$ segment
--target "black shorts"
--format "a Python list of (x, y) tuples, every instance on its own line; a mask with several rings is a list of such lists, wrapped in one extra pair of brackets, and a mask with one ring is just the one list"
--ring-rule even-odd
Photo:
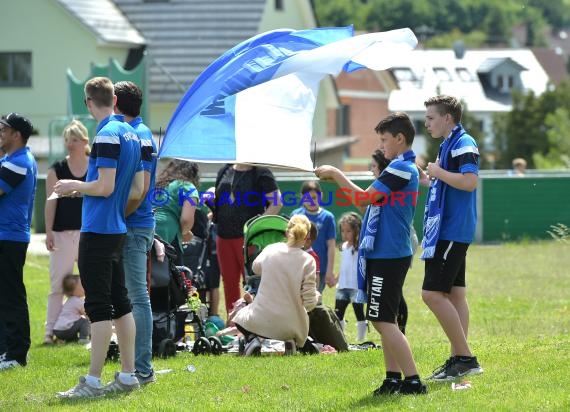
[(366, 259), (366, 270), (368, 294), (367, 311), (367, 319), (376, 322), (381, 322), (396, 323), (396, 319), (402, 294), (402, 289), (408, 269), (409, 269), (412, 257), (410, 256), (405, 258), (385, 259)]
[(434, 258), (425, 260), (425, 271), (422, 289), (428, 291), (436, 291), (450, 294), (452, 287), (465, 287), (466, 254), (469, 244), (445, 240), (439, 240), (437, 243)]
[(125, 276), (123, 262), (123, 246), (126, 238), (126, 234), (102, 234), (83, 232), (80, 235), (78, 257), (78, 264), (82, 285), (85, 291), (85, 310), (91, 322), (105, 321), (119, 318), (131, 312), (131, 305), (125, 285)]

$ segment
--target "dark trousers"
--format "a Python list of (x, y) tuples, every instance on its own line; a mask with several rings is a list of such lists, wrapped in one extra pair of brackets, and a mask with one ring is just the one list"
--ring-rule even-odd
[(79, 339), (88, 339), (90, 335), (90, 324), (88, 319), (82, 317), (75, 321), (73, 325), (69, 329), (65, 330), (54, 330), (54, 335), (59, 339), (65, 341), (75, 341)]
[(0, 323), (4, 326), (6, 350), (6, 359), (18, 361), (22, 366), (27, 364), (27, 354), (30, 347), (30, 325), (26, 291), (23, 279), (23, 268), (25, 263), (28, 243), (3, 240), (0, 240)]

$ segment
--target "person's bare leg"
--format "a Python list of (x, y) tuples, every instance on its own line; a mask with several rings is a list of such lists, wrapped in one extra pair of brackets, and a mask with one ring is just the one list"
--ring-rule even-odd
[(422, 296), (423, 300), (436, 317), (442, 327), (450, 342), (451, 348), (451, 356), (472, 356), (471, 352), (468, 346), (458, 312), (447, 295), (441, 292), (430, 291), (422, 290)]
[(99, 378), (101, 377), (103, 367), (109, 346), (109, 344), (112, 334), (112, 325), (111, 321), (99, 321), (91, 324), (91, 353), (89, 375)]
[(386, 370), (395, 371), (399, 371), (401, 370), (405, 377), (408, 376), (418, 375), (418, 373), (409, 344), (406, 337), (401, 332), (395, 324), (384, 322), (371, 322), (377, 331), (381, 334), (382, 344), (384, 352), (384, 356), (386, 364)]
[(136, 329), (134, 319), (131, 312), (119, 318), (114, 320), (120, 353), (121, 367), (121, 372), (130, 373), (135, 371), (134, 361), (135, 357), (135, 339)]
[(449, 296), (450, 300), (455, 307), (458, 313), (466, 340), (468, 336), (469, 320), (469, 308), (466, 296), (466, 287), (453, 287)]

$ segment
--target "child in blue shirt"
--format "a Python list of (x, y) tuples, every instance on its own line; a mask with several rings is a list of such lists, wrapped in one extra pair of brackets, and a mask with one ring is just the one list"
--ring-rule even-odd
[(368, 293), (367, 318), (381, 335), (386, 369), (386, 378), (380, 387), (373, 392), (374, 396), (394, 394), (427, 394), (427, 387), (421, 382), (408, 341), (397, 325), (396, 319), (404, 281), (411, 262), (412, 250), (410, 239), (410, 228), (414, 213), (419, 181), (419, 174), (415, 164), (415, 155), (411, 148), (415, 134), (412, 122), (405, 113), (398, 112), (390, 115), (380, 121), (375, 130), (380, 136), (380, 149), (391, 162), (378, 178), (364, 191), (338, 169), (329, 165), (318, 167), (315, 171), (316, 176), (322, 179), (333, 179), (340, 187), (351, 190), (353, 203), (358, 207), (373, 205), (366, 213), (360, 238), (358, 263), (359, 275), (359, 289), (365, 289)]

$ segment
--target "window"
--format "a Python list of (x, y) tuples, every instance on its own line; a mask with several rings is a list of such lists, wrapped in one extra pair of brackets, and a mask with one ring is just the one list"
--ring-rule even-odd
[(411, 69), (407, 68), (394, 68), (392, 72), (395, 77), (398, 81), (415, 81), (415, 77)]
[(451, 81), (451, 76), (447, 69), (446, 68), (438, 67), (434, 67), (433, 70), (437, 77), (439, 81)]
[(508, 88), (511, 89), (513, 88), (514, 84), (514, 80), (513, 76), (508, 76)]
[(0, 54), (0, 87), (31, 87), (32, 83), (31, 78), (31, 52), (5, 52)]
[(275, 10), (281, 11), (284, 10), (283, 0), (275, 0)]
[(458, 67), (460, 68), (456, 68), (456, 72), (458, 76), (461, 80), (465, 82), (469, 82), (473, 80), (473, 78), (470, 73), (467, 69), (463, 67)]
[(499, 75), (497, 78), (497, 88), (502, 91), (504, 87), (504, 80), (502, 75)]

